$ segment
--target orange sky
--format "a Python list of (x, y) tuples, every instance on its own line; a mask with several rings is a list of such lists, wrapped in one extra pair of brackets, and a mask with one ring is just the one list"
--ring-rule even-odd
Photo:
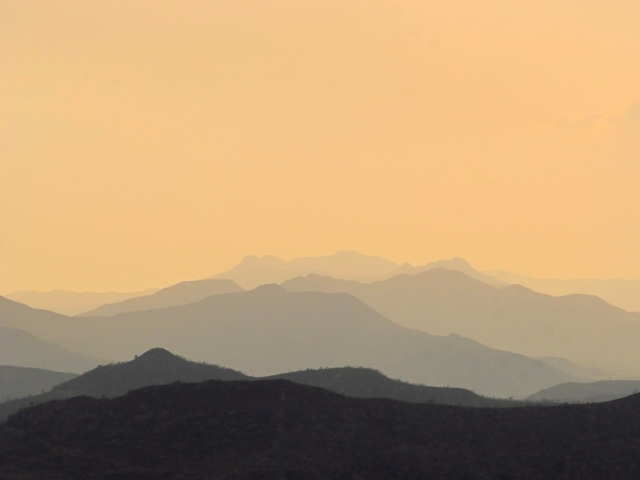
[(481, 269), (499, 268), (545, 277), (640, 277), (640, 1), (544, 0), (521, 2), (510, 0), (234, 0), (177, 2), (173, 0), (0, 0), (0, 294), (22, 289), (134, 290), (212, 275), (231, 266), (248, 254), (273, 254), (286, 258), (352, 249), (416, 264), (460, 255)]

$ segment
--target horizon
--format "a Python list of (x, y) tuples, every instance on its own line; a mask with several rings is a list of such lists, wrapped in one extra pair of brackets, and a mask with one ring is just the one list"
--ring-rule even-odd
[(640, 191), (638, 187), (640, 142), (640, 4), (635, 0), (518, 4), (502, 0), (423, 3), (417, 0), (338, 1), (250, 0), (225, 4), (194, 0), (179, 5), (167, 0), (134, 3), (72, 0), (56, 5), (30, 0), (4, 0), (0, 5), (0, 190), (0, 292), (35, 290), (133, 291), (205, 276), (231, 268), (247, 253), (291, 259), (351, 249), (414, 265), (459, 255), (481, 271), (498, 269), (539, 278), (640, 278)]
[[(274, 255), (265, 255), (261, 256), (251, 255), (246, 255), (226, 269), (203, 277), (197, 278), (180, 279), (172, 283), (161, 285), (148, 285), (136, 290), (105, 290), (101, 291), (89, 290), (74, 290), (62, 288), (53, 288), (49, 290), (17, 290), (4, 292), (0, 292), (0, 296), (12, 295), (22, 293), (45, 293), (102, 294), (133, 293), (146, 294), (150, 295), (159, 290), (171, 287), (183, 282), (190, 282), (204, 280), (215, 277), (243, 263), (248, 259), (254, 258), (260, 260), (267, 258), (274, 258), (286, 262), (290, 262), (294, 260), (310, 258), (323, 258), (334, 257), (339, 254), (348, 253), (353, 253), (363, 257), (371, 257), (390, 261), (394, 263), (399, 267), (407, 265), (413, 267), (419, 267), (425, 265), (442, 261), (461, 260), (467, 263), (474, 269), (481, 273), (491, 274), (493, 272), (497, 273), (502, 272), (530, 278), (534, 280), (562, 281), (567, 280), (580, 280), (613, 281), (617, 280), (628, 281), (640, 280), (640, 278), (623, 278), (619, 277), (599, 278), (592, 277), (560, 278), (554, 278), (536, 277), (524, 275), (519, 272), (511, 272), (499, 269), (495, 269), (479, 270), (472, 264), (462, 257), (456, 256), (445, 259), (433, 259), (424, 263), (419, 265), (408, 262), (399, 262), (375, 255), (371, 255), (365, 254), (356, 250), (340, 250), (331, 254), (314, 256), (310, 255), (284, 259)], [(318, 275), (315, 272), (303, 275), (305, 277), (309, 275)], [(252, 290), (258, 287), (253, 287), (245, 290)]]

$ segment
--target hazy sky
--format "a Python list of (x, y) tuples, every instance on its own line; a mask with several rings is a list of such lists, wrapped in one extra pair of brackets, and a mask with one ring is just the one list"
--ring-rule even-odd
[(481, 269), (499, 268), (545, 277), (640, 277), (640, 2), (636, 0), (437, 0), (186, 0), (0, 0), (0, 294), (20, 289), (133, 290), (207, 276), (229, 268), (247, 254), (273, 254), (286, 258), (352, 249), (416, 264), (460, 255)]

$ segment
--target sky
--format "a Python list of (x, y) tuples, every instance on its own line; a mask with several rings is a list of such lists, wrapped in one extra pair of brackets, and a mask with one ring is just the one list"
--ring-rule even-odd
[(151, 0), (0, 0), (0, 294), (21, 290), (131, 291), (209, 276), (232, 267), (246, 255), (276, 255), (284, 259), (353, 250), (415, 265), (460, 255), (479, 269), (503, 269), (540, 277), (640, 278), (640, 8), (638, 0), (543, 0), (516, 2), (509, 0)]

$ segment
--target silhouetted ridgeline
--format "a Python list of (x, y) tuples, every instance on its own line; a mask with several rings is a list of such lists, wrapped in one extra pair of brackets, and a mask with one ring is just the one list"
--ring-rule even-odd
[(278, 380), (249, 382), (227, 382), (211, 381), (198, 384), (178, 384), (140, 389), (115, 399), (78, 398), (48, 403), (19, 412), (0, 428), (0, 478), (95, 479), (119, 478), (154, 479), (184, 478), (195, 479), (227, 478), (236, 479), (344, 479), (517, 480), (637, 480), (640, 476), (640, 395), (604, 404), (510, 409), (480, 409), (433, 405), (417, 405), (388, 400), (347, 398), (321, 389)]
[(100, 366), (82, 375), (55, 386), (51, 391), (25, 398), (17, 399), (0, 404), (0, 422), (4, 421), (8, 416), (21, 409), (34, 405), (54, 400), (66, 399), (78, 396), (88, 396), (97, 398), (122, 396), (131, 390), (154, 385), (163, 385), (179, 381), (187, 383), (195, 383), (213, 379), (218, 380), (243, 380), (251, 378), (241, 373), (227, 368), (188, 361), (165, 350), (157, 348), (151, 350), (128, 362)]
[(475, 269), (465, 260), (459, 257), (455, 257), (447, 260), (434, 261), (422, 266), (413, 266), (406, 263), (391, 273), (386, 275), (381, 276), (374, 280), (386, 280), (401, 274), (414, 275), (427, 271), (437, 269), (451, 270), (460, 272), (472, 278), (496, 287), (504, 287), (509, 284), (502, 281), (493, 276), (481, 272)]
[(541, 391), (528, 397), (527, 400), (534, 401), (541, 401), (546, 400), (564, 402), (603, 402), (625, 397), (640, 392), (640, 381), (636, 380), (611, 380), (607, 381), (602, 381), (586, 383), (577, 383), (573, 382), (561, 384)]
[(524, 403), (506, 400), (488, 398), (476, 394), (467, 389), (440, 387), (434, 387), (412, 384), (388, 378), (381, 373), (371, 369), (348, 367), (311, 370), (286, 373), (263, 378), (263, 380), (274, 379), (283, 379), (297, 383), (326, 389), (346, 396), (360, 398), (384, 398), (414, 403), (427, 403), (479, 407), (508, 407), (524, 405)]
[[(57, 386), (48, 392), (26, 398), (0, 403), (0, 422), (21, 409), (34, 405), (54, 400), (68, 399), (77, 396), (88, 396), (96, 398), (121, 396), (132, 390), (154, 385), (161, 385), (176, 382), (195, 383), (207, 380), (255, 380), (257, 379), (227, 368), (188, 361), (165, 350), (157, 348), (149, 351), (129, 362), (102, 366)], [(514, 406), (521, 405), (516, 402), (486, 398), (463, 389), (431, 387), (409, 384), (387, 378), (378, 372), (369, 369), (344, 367), (331, 369), (311, 370), (281, 374), (276, 377), (298, 383), (322, 387), (349, 396), (368, 398), (373, 397), (388, 398), (417, 403), (423, 402), (481, 407)]]

